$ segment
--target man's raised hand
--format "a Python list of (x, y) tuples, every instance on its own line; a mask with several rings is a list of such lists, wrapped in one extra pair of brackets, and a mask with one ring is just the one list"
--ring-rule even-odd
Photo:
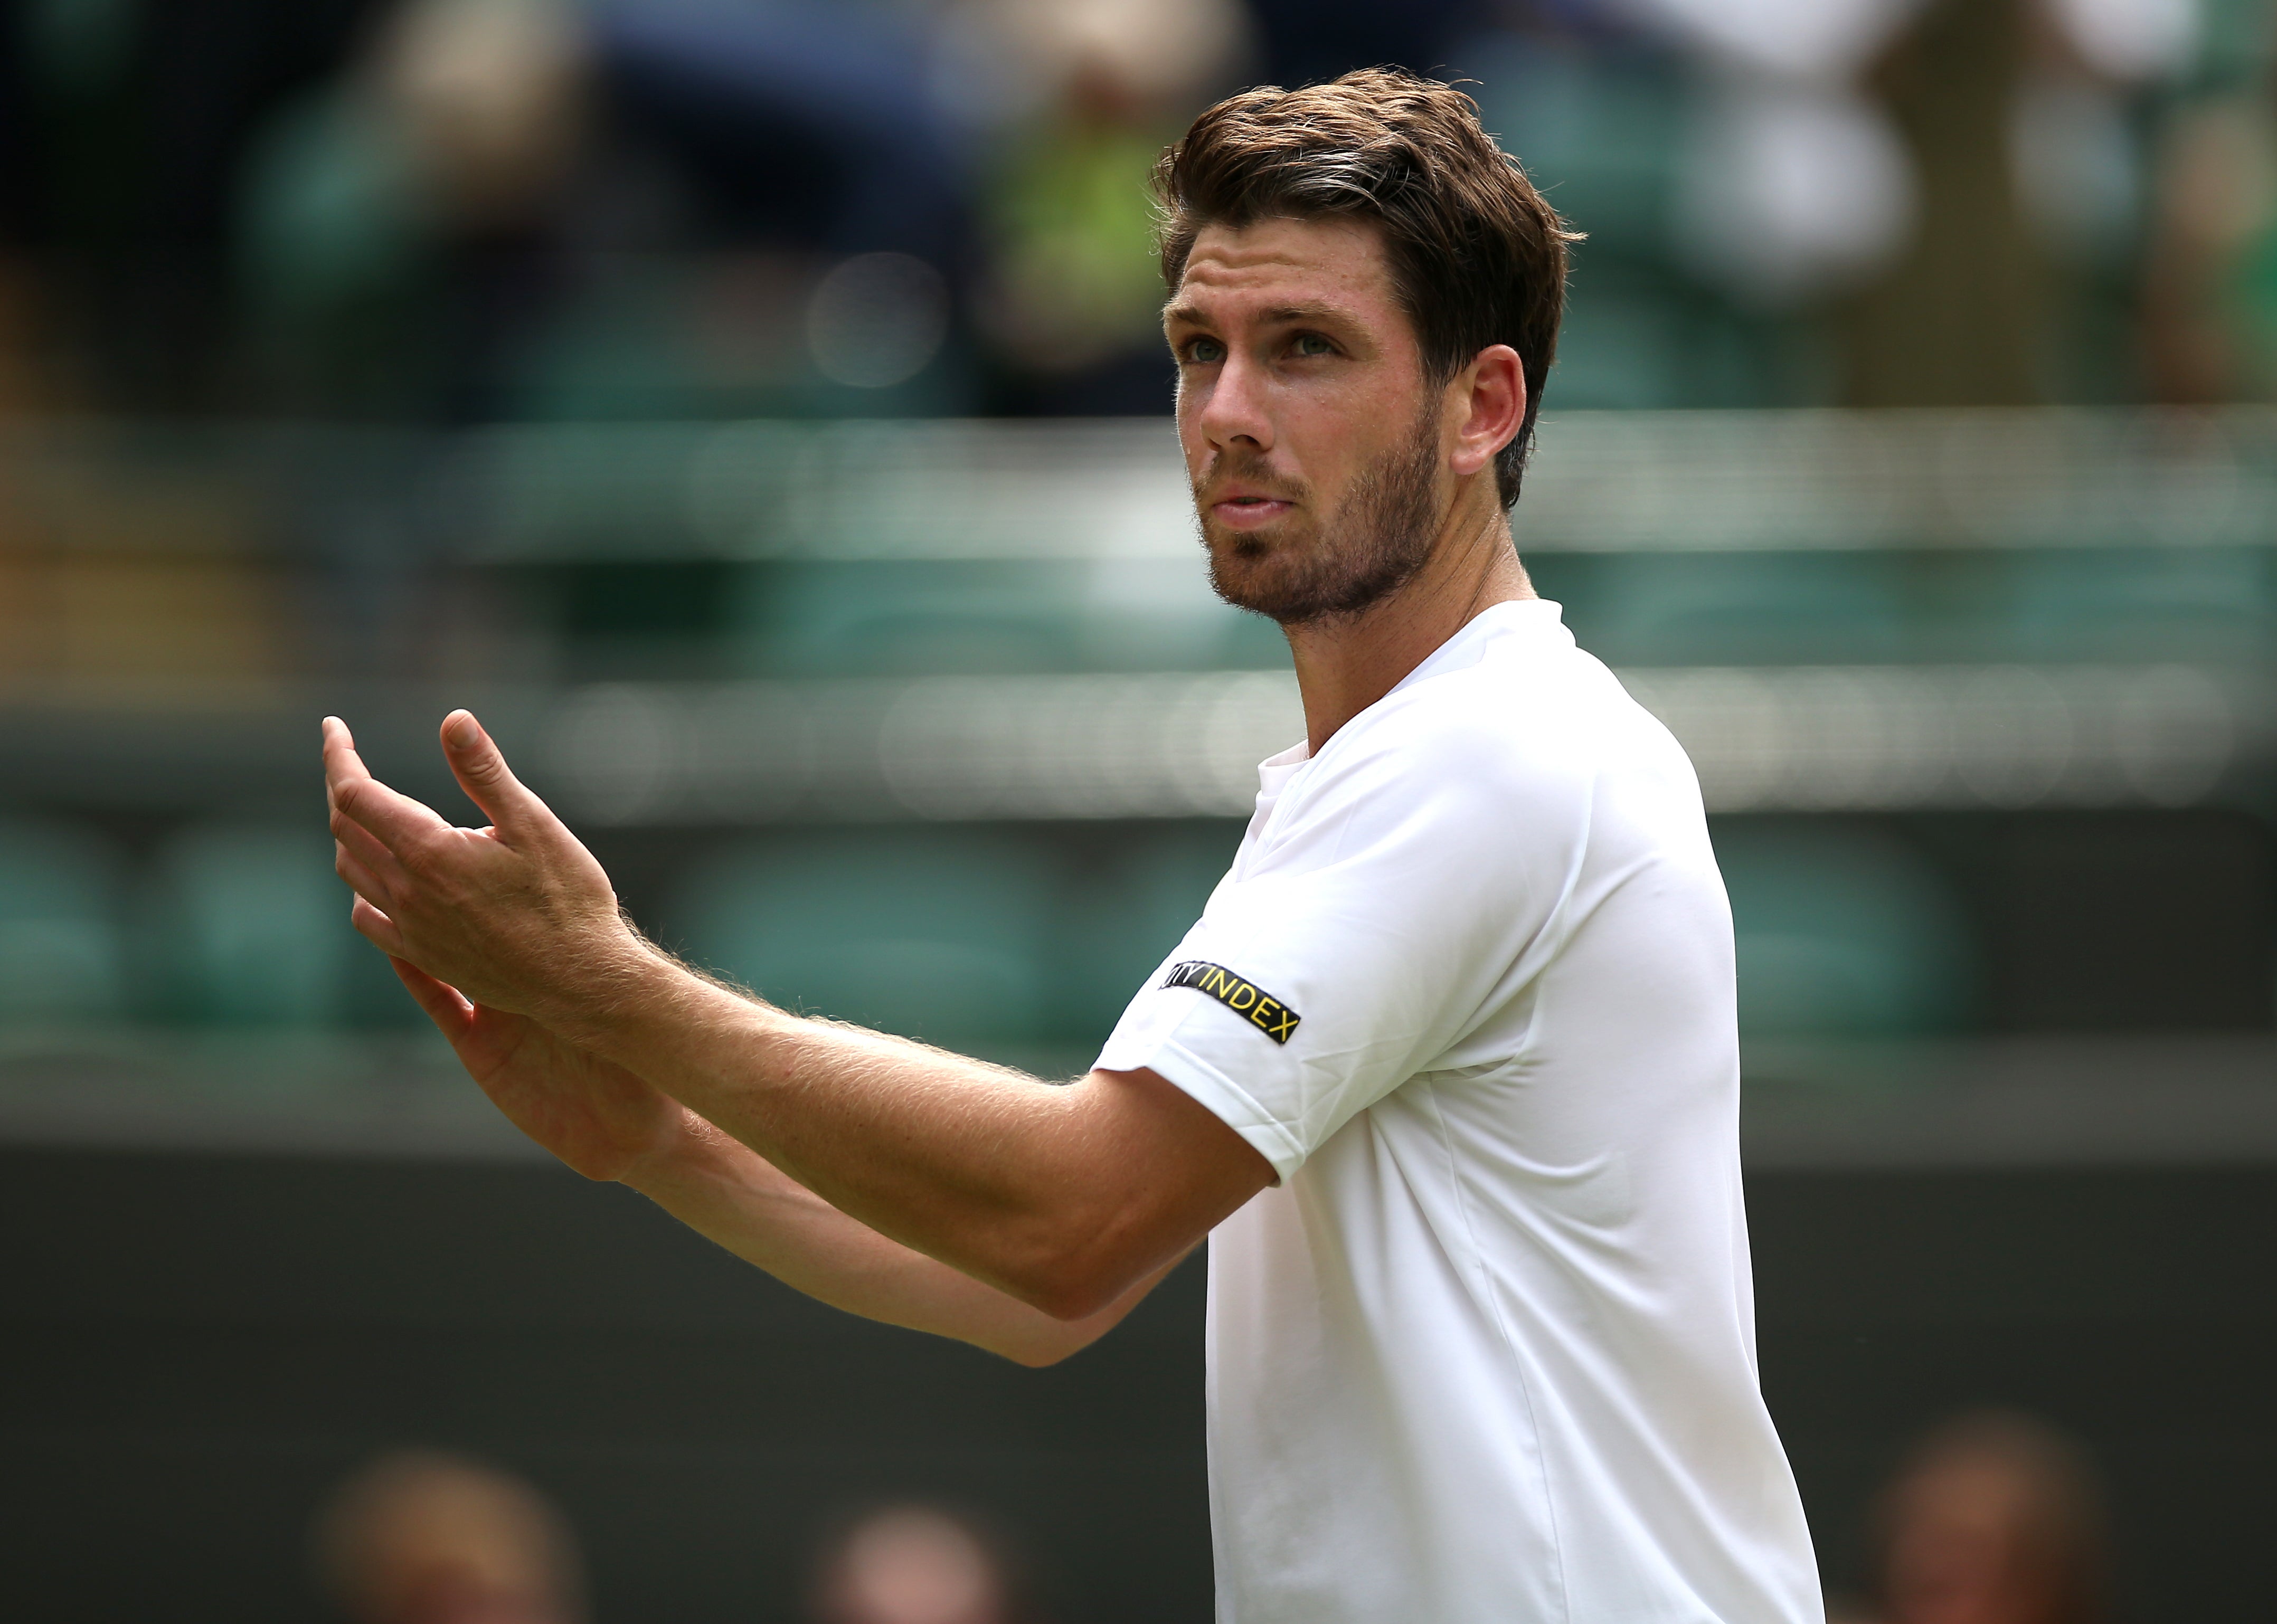
[(621, 917), (602, 867), (549, 809), (513, 776), (498, 747), (470, 714), (458, 710), (442, 724), (443, 751), (461, 786), (491, 823), (483, 831), (454, 827), (426, 806), (383, 785), (365, 769), (344, 722), (324, 720), (324, 756), (338, 871), (357, 894), (351, 922), (369, 941), (478, 1005), (540, 1018), (565, 1016), (609, 985), (646, 950)]
[(717, 1133), (636, 1075), (560, 1037), (525, 1015), (472, 1003), (456, 990), (399, 958), (391, 962), (408, 990), (445, 1036), (468, 1074), (505, 1116), (533, 1140), (583, 1176), (599, 1180), (631, 1178), (696, 1134)]

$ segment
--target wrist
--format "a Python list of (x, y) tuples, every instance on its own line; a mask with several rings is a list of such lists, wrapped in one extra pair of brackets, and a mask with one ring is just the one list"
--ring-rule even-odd
[(583, 1047), (611, 1058), (625, 1028), (638, 1025), (661, 996), (671, 974), (679, 968), (628, 925), (621, 925), (579, 955), (574, 975), (565, 976), (547, 1008), (537, 1015), (543, 1024)]
[(673, 1061), (692, 1061), (702, 1050), (701, 1036), (768, 1016), (795, 1020), (757, 999), (706, 977), (628, 927), (586, 979), (586, 996), (572, 1000), (547, 1024), (581, 1045), (675, 1092), (657, 1068), (675, 1071)]
[(692, 1110), (674, 1101), (671, 1123), (659, 1133), (652, 1142), (615, 1175), (615, 1181), (656, 1199), (673, 1188), (716, 1172), (720, 1132)]

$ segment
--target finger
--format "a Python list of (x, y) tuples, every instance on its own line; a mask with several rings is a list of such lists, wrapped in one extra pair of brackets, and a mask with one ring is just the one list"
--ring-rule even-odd
[(332, 801), (341, 783), (371, 779), (371, 776), (355, 747), (352, 733), (342, 718), (330, 716), (324, 717), (320, 726), (322, 742), (321, 752), (326, 782), (328, 804)]
[(385, 848), (400, 856), (413, 843), (452, 832), (453, 826), (430, 808), (374, 778), (351, 747), (345, 726), (335, 718), (325, 719), (325, 759), (328, 797), (334, 813), (354, 821), (372, 833)]
[(369, 902), (384, 913), (393, 899), (385, 885), (339, 843), (336, 842), (335, 871), (360, 899)]
[(406, 944), (399, 929), (388, 916), (367, 899), (359, 895), (352, 906), (350, 923), (358, 932), (392, 957), (401, 957), (406, 951)]
[(470, 712), (458, 709), (446, 717), (440, 729), (444, 753), (460, 785), (502, 838), (558, 823), (548, 808), (514, 776), (497, 744)]
[[(410, 890), (410, 877), (396, 857), (375, 835), (345, 815), (335, 810), (329, 822), (339, 858), (354, 861), (376, 879), (383, 891), (399, 895)], [(392, 896), (377, 894), (358, 884), (357, 888), (385, 908)]]
[(354, 746), (353, 736), (343, 719), (328, 715), (320, 722), (321, 754), (329, 807), (337, 805), (341, 789), (347, 785), (376, 782)]
[(446, 1037), (455, 1043), (471, 1029), (475, 1014), (474, 1006), (459, 990), (402, 959), (391, 957), (390, 964), (415, 1000)]

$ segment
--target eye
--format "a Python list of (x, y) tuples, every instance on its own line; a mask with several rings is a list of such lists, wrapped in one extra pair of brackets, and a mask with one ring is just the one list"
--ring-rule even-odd
[(1335, 353), (1335, 345), (1331, 340), (1318, 333), (1298, 334), (1292, 344), (1296, 354), (1307, 357), (1327, 356)]
[(1190, 363), (1200, 365), (1212, 365), (1222, 360), (1225, 353), (1223, 345), (1213, 338), (1199, 337), (1189, 340), (1184, 347), (1184, 359)]

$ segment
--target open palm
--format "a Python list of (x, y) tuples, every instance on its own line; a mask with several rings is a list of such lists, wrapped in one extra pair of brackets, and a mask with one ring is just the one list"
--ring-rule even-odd
[(397, 974), (446, 1036), (474, 1081), (516, 1127), (575, 1171), (594, 1180), (620, 1180), (674, 1142), (687, 1128), (686, 1109), (627, 1069), (570, 1043), (526, 1016), (470, 1002), (456, 990), (400, 960), (393, 960)]

